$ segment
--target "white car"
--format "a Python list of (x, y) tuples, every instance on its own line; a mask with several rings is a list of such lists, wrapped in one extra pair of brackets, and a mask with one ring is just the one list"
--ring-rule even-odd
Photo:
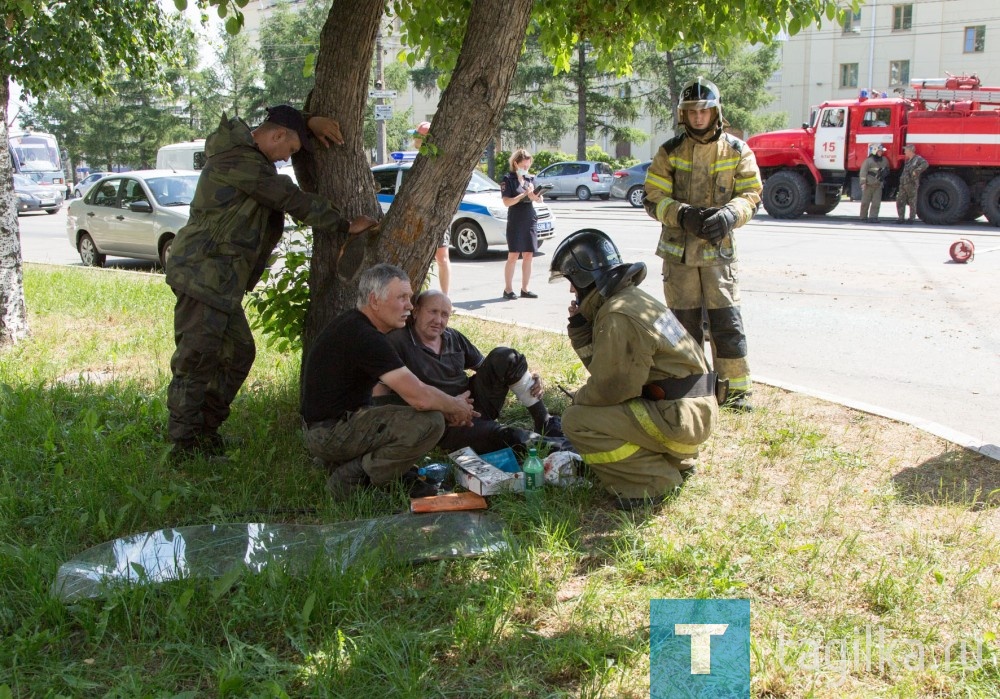
[(96, 183), (83, 199), (72, 200), (67, 209), (67, 231), (69, 242), (77, 249), (84, 265), (102, 267), (108, 255), (156, 261), (165, 267), (175, 235), (188, 221), (190, 204), (194, 195), (200, 173), (193, 171), (146, 170), (107, 175)]
[(74, 198), (81, 198), (87, 194), (87, 193), (97, 181), (106, 176), (109, 173), (99, 172), (95, 172), (90, 174), (75, 185), (74, 186), (72, 191)]
[[(459, 207), (452, 220), (450, 235), (450, 244), (460, 259), (478, 259), (485, 255), (490, 246), (506, 248), (507, 207), (502, 202), (500, 186), (476, 169), (472, 174)], [(402, 159), (398, 162), (372, 167), (378, 191), (377, 197), (384, 212), (388, 210), (412, 162)], [(544, 204), (534, 203), (537, 216), (538, 246), (555, 234), (554, 218), (550, 209)]]

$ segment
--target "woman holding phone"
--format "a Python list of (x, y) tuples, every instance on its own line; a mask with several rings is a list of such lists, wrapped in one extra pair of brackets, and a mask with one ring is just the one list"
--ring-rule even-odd
[(528, 289), (533, 257), (538, 248), (537, 235), (537, 217), (533, 203), (541, 201), (542, 197), (534, 191), (533, 177), (528, 175), (533, 156), (526, 149), (520, 148), (514, 151), (509, 160), (510, 169), (501, 182), (501, 192), (504, 205), (508, 208), (506, 236), (508, 247), (508, 257), (505, 265), (504, 274), (505, 285), (503, 295), (504, 300), (513, 300), (519, 298), (513, 289), (513, 277), (518, 258), (522, 258), (522, 273), (520, 298), (537, 298), (537, 295)]

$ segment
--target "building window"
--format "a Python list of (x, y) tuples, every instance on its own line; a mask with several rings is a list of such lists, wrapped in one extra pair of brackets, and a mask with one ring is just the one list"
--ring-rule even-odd
[(840, 88), (856, 88), (858, 85), (859, 63), (851, 63), (849, 64), (840, 64)]
[(860, 10), (853, 12), (849, 10), (844, 13), (843, 28), (843, 33), (860, 33), (861, 29), (861, 14)]
[(912, 4), (904, 5), (893, 5), (893, 31), (911, 30), (912, 26)]
[(981, 25), (979, 26), (965, 27), (964, 53), (980, 53), (985, 51), (985, 26)]
[(889, 72), (889, 85), (892, 87), (903, 86), (907, 86), (909, 82), (909, 69), (910, 63), (907, 59), (900, 61), (891, 61)]

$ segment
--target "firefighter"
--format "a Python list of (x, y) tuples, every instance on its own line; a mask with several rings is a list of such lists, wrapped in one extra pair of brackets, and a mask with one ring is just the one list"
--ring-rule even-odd
[(869, 148), (869, 156), (861, 166), (859, 176), (862, 192), (860, 214), (861, 222), (877, 224), (883, 189), (883, 184), (889, 173), (889, 165), (887, 159), (883, 157), (886, 148), (880, 143), (873, 143)]
[(712, 82), (699, 78), (684, 85), (678, 105), (678, 121), (682, 131), (660, 147), (646, 174), (644, 206), (648, 214), (663, 224), (656, 252), (663, 259), (662, 274), (666, 304), (700, 346), (704, 340), (703, 319), (707, 319), (715, 372), (729, 381), (730, 395), (726, 408), (750, 412), (751, 377), (747, 354), (747, 344), (739, 305), (738, 270), (734, 230), (748, 222), (760, 206), (762, 185), (754, 154), (744, 142), (725, 132), (719, 90)]
[(690, 476), (701, 445), (710, 435), (718, 419), (717, 375), (709, 371), (703, 349), (664, 305), (638, 288), (647, 273), (644, 263), (623, 263), (614, 242), (602, 231), (587, 229), (574, 232), (560, 243), (552, 257), (550, 282), (568, 278), (575, 297), (569, 308), (568, 333), (573, 347), (591, 374), (562, 416), (563, 432), (622, 510), (658, 505)]
[[(900, 177), (900, 183), (896, 197), (897, 223), (913, 223), (916, 217), (916, 207), (920, 176), (929, 166), (927, 160), (916, 154), (916, 149), (914, 145), (908, 143), (903, 149), (905, 164)], [(907, 205), (910, 207), (909, 218), (905, 217)]]

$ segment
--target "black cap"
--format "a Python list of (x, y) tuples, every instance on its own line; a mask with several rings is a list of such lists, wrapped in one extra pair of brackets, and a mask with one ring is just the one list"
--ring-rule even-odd
[(289, 105), (280, 105), (267, 108), (267, 116), (266, 121), (295, 131), (300, 139), (302, 149), (308, 152), (314, 152), (314, 145), (305, 119), (300, 111)]

